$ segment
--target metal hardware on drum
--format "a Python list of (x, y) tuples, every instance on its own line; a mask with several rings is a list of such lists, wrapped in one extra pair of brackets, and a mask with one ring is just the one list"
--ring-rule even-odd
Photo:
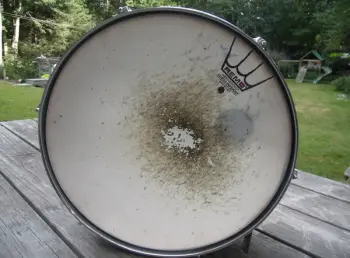
[(293, 174), (292, 179), (297, 179), (298, 178), (298, 174), (299, 170), (298, 169), (294, 169), (294, 170)]
[(291, 180), (297, 178), (295, 166), (298, 147), (298, 123), (292, 98), (288, 88), (276, 65), (263, 49), (265, 44), (262, 38), (253, 39), (225, 20), (204, 12), (180, 7), (163, 7), (132, 10), (121, 8), (119, 14), (88, 32), (60, 61), (50, 78), (39, 107), (39, 137), (41, 151), (46, 171), (55, 190), (63, 202), (80, 222), (107, 242), (133, 253), (161, 257), (197, 257), (224, 249), (241, 240), (240, 252), (244, 257), (248, 253), (253, 230), (272, 212), (283, 196)]

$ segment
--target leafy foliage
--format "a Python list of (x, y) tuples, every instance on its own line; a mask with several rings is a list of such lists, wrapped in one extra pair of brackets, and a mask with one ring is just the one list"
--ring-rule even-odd
[(330, 65), (333, 73), (335, 74), (342, 75), (346, 75), (350, 70), (350, 59), (346, 58), (338, 58), (334, 59), (330, 59)]
[(332, 82), (332, 84), (334, 84), (336, 88), (336, 90), (342, 92), (346, 94), (350, 94), (350, 76), (342, 76), (344, 77), (340, 77)]
[(326, 50), (331, 50), (340, 49), (346, 51), (350, 51), (350, 32), (349, 28), (350, 20), (350, 1), (339, 0), (337, 1), (320, 1), (319, 5), (323, 4), (325, 8), (319, 12), (314, 15), (315, 19), (323, 28), (319, 35), (318, 40), (318, 44)]
[(60, 56), (88, 30), (96, 24), (84, 0), (44, 0), (38, 1), (26, 0), (22, 0), (23, 7), (21, 13), (16, 13), (16, 1), (4, 1), (4, 35), (3, 42), (10, 47), (14, 32), (14, 26), (13, 19), (19, 15), (21, 17), (20, 38), (18, 56), (13, 55), (11, 49), (4, 57), (4, 63), (7, 77), (15, 79), (36, 76), (35, 58), (40, 55), (53, 56)]
[(8, 54), (4, 59), (4, 65), (6, 68), (6, 75), (11, 79), (24, 79), (30, 77), (32, 77), (36, 75), (36, 71), (35, 62), (33, 62), (33, 60), (23, 57), (18, 57), (12, 54)]
[(50, 74), (44, 74), (40, 77), (43, 79), (49, 79), (50, 78)]

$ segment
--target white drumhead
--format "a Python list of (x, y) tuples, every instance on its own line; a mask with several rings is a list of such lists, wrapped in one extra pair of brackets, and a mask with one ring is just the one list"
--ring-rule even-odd
[(59, 66), (46, 94), (41, 119), (44, 130), (42, 139), (50, 168), (59, 186), (74, 207), (93, 225), (112, 237), (138, 247), (167, 251), (186, 250), (208, 246), (238, 234), (262, 213), (271, 202), (279, 188), (287, 172), (293, 150), (293, 119), (287, 91), (278, 75), (257, 47), (238, 33), (215, 21), (185, 12), (150, 12), (113, 22), (86, 38), (65, 59)]

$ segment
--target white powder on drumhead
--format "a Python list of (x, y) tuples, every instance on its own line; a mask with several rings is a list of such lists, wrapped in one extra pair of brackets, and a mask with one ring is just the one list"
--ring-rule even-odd
[(167, 131), (162, 130), (161, 132), (163, 136), (164, 140), (164, 145), (166, 146), (166, 150), (169, 151), (177, 150), (179, 152), (188, 155), (190, 151), (194, 151), (199, 149), (199, 145), (203, 140), (195, 137), (195, 133), (191, 129), (185, 128), (181, 128), (177, 126), (173, 126), (173, 127), (166, 130)]

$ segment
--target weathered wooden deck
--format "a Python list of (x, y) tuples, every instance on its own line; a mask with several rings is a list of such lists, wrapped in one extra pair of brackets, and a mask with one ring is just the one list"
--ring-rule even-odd
[[(120, 250), (108, 244), (78, 222), (59, 199), (51, 185), (43, 166), (40, 154), (37, 133), (37, 120), (21, 120), (0, 123), (0, 258), (22, 257), (26, 258), (73, 257), (96, 257), (100, 258), (125, 257), (140, 257)], [(254, 231), (248, 257), (275, 258), (323, 257), (327, 258), (340, 257), (345, 258), (350, 256), (350, 186), (305, 173), (299, 172), (299, 178), (293, 181), (283, 199), (271, 215)], [(236, 257), (232, 248), (228, 248), (220, 252), (205, 257)]]

